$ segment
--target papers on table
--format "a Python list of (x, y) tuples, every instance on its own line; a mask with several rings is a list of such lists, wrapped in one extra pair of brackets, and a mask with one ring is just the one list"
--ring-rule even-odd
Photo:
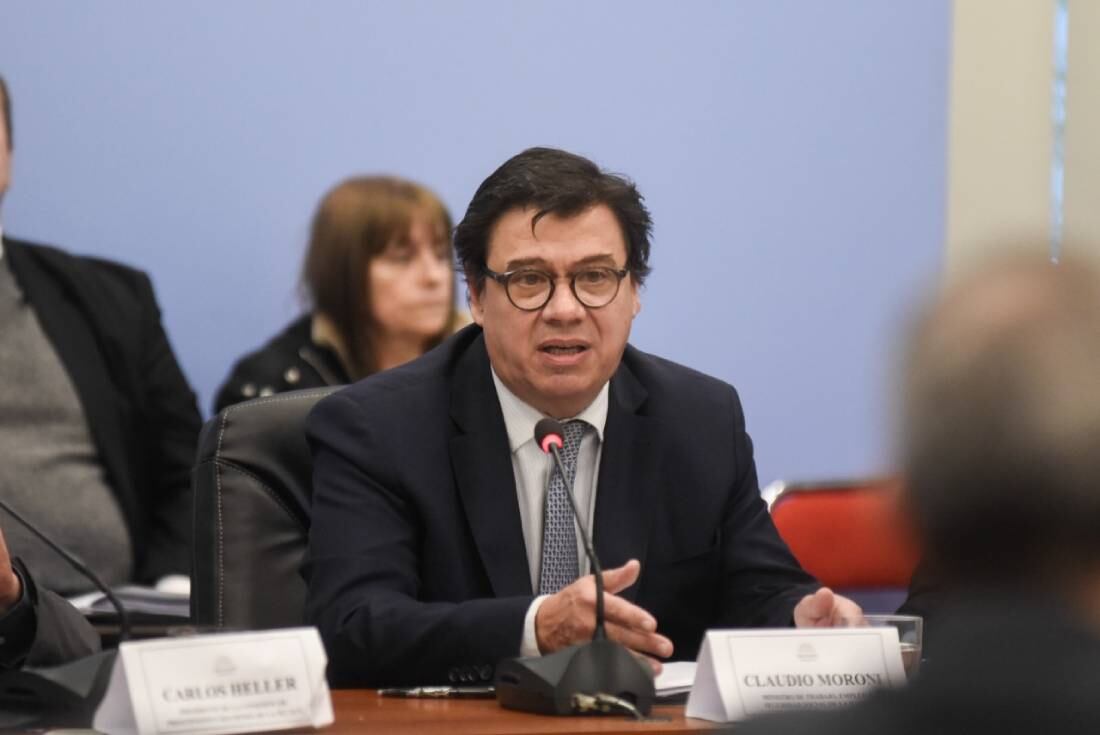
[(695, 678), (697, 664), (693, 661), (677, 661), (664, 663), (662, 673), (656, 677), (655, 685), (656, 695), (660, 698), (666, 698), (688, 693), (691, 689)]
[[(190, 614), (189, 595), (176, 592), (161, 591), (154, 588), (137, 585), (124, 585), (111, 589), (128, 613), (136, 617), (147, 619), (173, 619), (186, 620)], [(97, 591), (68, 598), (70, 603), (86, 616), (97, 619), (112, 619), (116, 616), (114, 608), (101, 592)]]

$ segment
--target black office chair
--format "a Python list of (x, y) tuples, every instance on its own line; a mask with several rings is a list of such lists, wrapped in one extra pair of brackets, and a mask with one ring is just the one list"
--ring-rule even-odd
[(304, 432), (304, 419), (315, 403), (339, 388), (328, 387), (283, 393), (230, 406), (206, 423), (200, 436), (196, 464), (191, 478), (194, 491), (194, 545), (191, 599), (192, 623), (219, 629), (264, 629), (302, 625), (306, 587), (299, 574), (310, 523), (311, 485), (311, 458)]

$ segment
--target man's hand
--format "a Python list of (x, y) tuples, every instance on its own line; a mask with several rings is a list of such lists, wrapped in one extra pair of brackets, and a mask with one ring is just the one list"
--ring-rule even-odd
[(2, 531), (0, 531), (0, 614), (4, 614), (21, 599), (22, 592), (21, 581), (14, 571)]
[(828, 588), (823, 587), (813, 594), (803, 597), (794, 609), (793, 615), (795, 627), (842, 627), (856, 625), (863, 619), (863, 613), (859, 605), (845, 597), (835, 594)]
[[(603, 571), (605, 616), (607, 636), (648, 659), (657, 674), (660, 670), (660, 663), (649, 656), (669, 658), (674, 650), (671, 641), (656, 632), (657, 622), (653, 615), (616, 595), (636, 582), (640, 573), (640, 562), (631, 559), (622, 567)], [(594, 575), (587, 575), (544, 600), (538, 610), (535, 620), (535, 629), (539, 650), (544, 654), (551, 653), (567, 646), (591, 640), (595, 627), (596, 589)]]

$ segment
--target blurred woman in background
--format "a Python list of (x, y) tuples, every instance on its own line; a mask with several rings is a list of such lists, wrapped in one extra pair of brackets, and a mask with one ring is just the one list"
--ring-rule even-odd
[(375, 176), (346, 179), (326, 194), (314, 215), (302, 276), (302, 289), (311, 310), (294, 321), (261, 348), (239, 359), (215, 397), (215, 413), (237, 402), (290, 390), (348, 383), (409, 361), (436, 345), (461, 324), (454, 305), (454, 278), (451, 242), (452, 219), (438, 196), (416, 183), (393, 177)]

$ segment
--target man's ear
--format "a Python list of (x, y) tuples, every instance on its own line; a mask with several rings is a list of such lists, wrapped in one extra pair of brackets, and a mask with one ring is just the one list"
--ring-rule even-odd
[(642, 307), (639, 294), (639, 289), (635, 287), (632, 294), (632, 314), (635, 318), (638, 315)]
[(467, 300), (470, 310), (471, 317), (476, 324), (483, 327), (484, 305), (482, 300), (484, 287), (484, 282), (480, 283), (481, 288), (479, 291), (477, 279), (471, 279), (467, 276)]

